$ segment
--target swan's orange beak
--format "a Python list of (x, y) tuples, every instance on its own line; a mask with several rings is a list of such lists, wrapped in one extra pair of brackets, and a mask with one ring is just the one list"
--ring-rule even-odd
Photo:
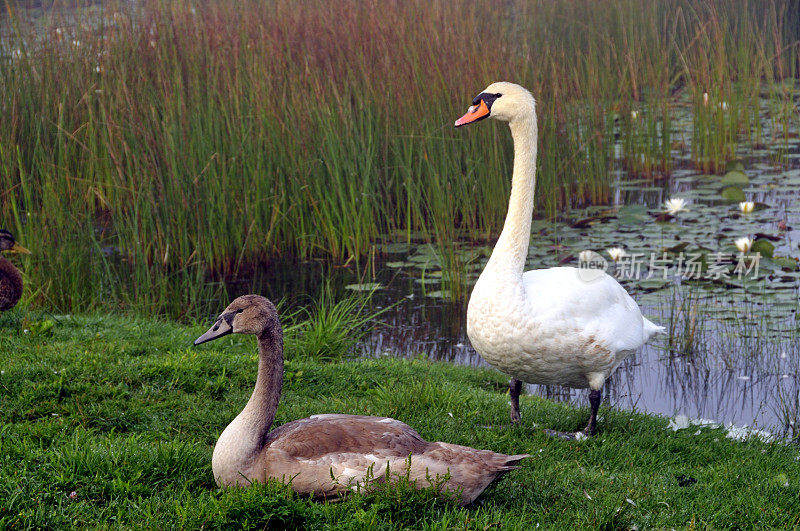
[(489, 116), (490, 111), (484, 100), (482, 98), (479, 103), (479, 104), (471, 106), (466, 113), (462, 117), (455, 121), (455, 127), (459, 127), (480, 120)]
[(31, 254), (31, 252), (27, 249), (19, 244), (15, 242), (14, 244), (9, 251), (13, 253)]

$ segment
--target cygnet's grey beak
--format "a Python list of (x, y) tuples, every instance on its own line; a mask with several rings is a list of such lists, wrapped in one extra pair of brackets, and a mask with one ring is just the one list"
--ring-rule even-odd
[(234, 313), (229, 313), (227, 314), (223, 314), (208, 331), (199, 337), (194, 342), (195, 346), (218, 338), (233, 332), (232, 322), (233, 322)]

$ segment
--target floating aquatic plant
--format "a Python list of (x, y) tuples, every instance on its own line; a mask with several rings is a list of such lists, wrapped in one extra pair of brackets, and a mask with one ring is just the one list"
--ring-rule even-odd
[(612, 261), (617, 262), (627, 255), (626, 251), (620, 247), (613, 247), (606, 250), (607, 253), (612, 260)]
[(754, 241), (752, 238), (746, 237), (742, 237), (735, 240), (735, 245), (740, 252), (745, 253), (749, 252), (753, 245)]
[(677, 198), (671, 198), (665, 201), (664, 206), (665, 211), (669, 214), (673, 216), (679, 212), (684, 211), (687, 203), (685, 199), (675, 197)]

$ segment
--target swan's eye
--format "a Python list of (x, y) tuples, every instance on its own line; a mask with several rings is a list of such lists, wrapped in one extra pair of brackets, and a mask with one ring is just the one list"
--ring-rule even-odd
[(482, 100), (484, 104), (490, 109), (495, 100), (496, 100), (502, 96), (502, 94), (496, 93), (484, 93), (486, 92), (480, 94), (473, 99), (473, 105), (478, 106)]
[(245, 310), (241, 309), (237, 309), (235, 313), (238, 314), (242, 313)]

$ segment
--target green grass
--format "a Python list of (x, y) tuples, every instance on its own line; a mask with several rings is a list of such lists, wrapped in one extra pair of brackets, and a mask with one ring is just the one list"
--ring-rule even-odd
[[(503, 123), (454, 132), (452, 124), (479, 91), (492, 81), (505, 78), (528, 86), (538, 97), (541, 139), (537, 213), (551, 217), (573, 206), (606, 202), (617, 165), (646, 176), (669, 173), (671, 164), (676, 99), (692, 104), (687, 138), (699, 169), (719, 168), (739, 143), (764, 145), (786, 140), (796, 122), (792, 87), (798, 76), (800, 21), (797, 2), (744, 0), (719, 2), (606, 0), (512, 1), (499, 6), (488, 0), (453, 7), (449, 2), (308, 1), (301, 10), (290, 0), (200, 3), (150, 0), (67, 10), (35, 8), (33, 21), (17, 2), (3, 3), (0, 60), (0, 224), (36, 253), (25, 262), (33, 303), (66, 312), (100, 308), (189, 320), (208, 311), (215, 287), (197, 288), (210, 271), (217, 276), (238, 271), (240, 265), (284, 256), (321, 257), (340, 263), (372, 256), (379, 235), (421, 233), (441, 251), (452, 296), (464, 299), (463, 265), (451, 251), (454, 240), (487, 241), (497, 236), (506, 212), (512, 143)], [(622, 161), (613, 157), (616, 138), (623, 143)], [(760, 115), (762, 88), (770, 106)], [(635, 124), (628, 119), (631, 109), (641, 113)], [(710, 94), (711, 106), (702, 106), (702, 93)]]
[(345, 358), (357, 355), (357, 346), (360, 340), (373, 328), (380, 325), (379, 317), (387, 308), (375, 311), (366, 310), (373, 292), (351, 295), (338, 300), (333, 297), (330, 284), (326, 284), (320, 291), (319, 296), (312, 301), (310, 306), (302, 306), (288, 316), (283, 315), (286, 356), (311, 358), (325, 362), (340, 361)]
[[(601, 407), (600, 435), (592, 440), (573, 442), (548, 438), (535, 425), (574, 431), (585, 423), (587, 411), (528, 396), (522, 398), (523, 423), (509, 427), (506, 379), (499, 373), (419, 360), (356, 360), (325, 364), (307, 356), (289, 357), (286, 367), (285, 392), (275, 421), (279, 424), (316, 413), (331, 412), (385, 415), (410, 423), (423, 437), (511, 453), (527, 452), (533, 456), (488, 491), (476, 507), (460, 508), (429, 493), (387, 488), (329, 505), (298, 497), (277, 484), (260, 485), (249, 489), (217, 490), (212, 479), (210, 460), (215, 438), (247, 401), (255, 378), (256, 358), (253, 338), (232, 335), (200, 349), (189, 346), (207, 324), (185, 326), (152, 320), (94, 315), (52, 317), (15, 311), (0, 317), (0, 528), (50, 527), (155, 528), (235, 528), (294, 527), (352, 529), (383, 528), (436, 529), (461, 528), (533, 529), (538, 524), (550, 528), (763, 527), (791, 528), (800, 525), (800, 471), (797, 446), (726, 440), (723, 430), (672, 432), (664, 419)], [(678, 476), (690, 476), (698, 482), (680, 487)]]

